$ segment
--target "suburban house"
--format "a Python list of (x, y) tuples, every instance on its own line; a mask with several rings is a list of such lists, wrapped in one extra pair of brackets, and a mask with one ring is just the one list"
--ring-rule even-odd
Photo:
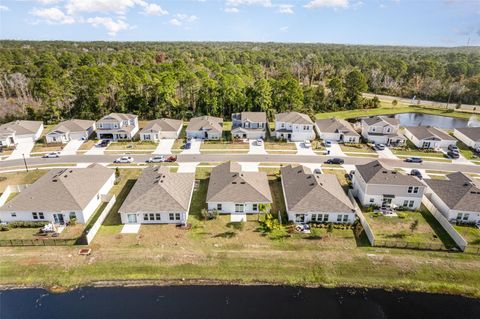
[(280, 113), (275, 115), (275, 135), (277, 139), (284, 139), (297, 142), (301, 141), (310, 140), (315, 138), (314, 126), (313, 122), (308, 115), (302, 113), (296, 112), (286, 112), (284, 113)]
[(139, 223), (149, 224), (156, 223), (164, 223), (183, 224), (187, 223), (189, 209), (194, 187), (195, 177), (195, 173), (181, 173), (171, 172), (168, 166), (145, 168), (128, 195), (119, 210), (123, 224), (132, 223), (136, 224)]
[(264, 139), (266, 134), (266, 130), (268, 126), (266, 114), (265, 112), (242, 112), (232, 114), (232, 128), (231, 132), (233, 138), (252, 139), (257, 139), (261, 138)]
[(312, 174), (309, 168), (302, 166), (295, 166), (289, 165), (281, 168), (282, 185), (286, 208), (289, 221), (297, 223), (322, 222), (327, 223), (346, 223), (350, 224), (354, 222), (356, 217), (354, 205), (345, 193), (336, 176), (332, 174)]
[(245, 220), (245, 214), (255, 214), (260, 212), (260, 204), (272, 204), (272, 197), (266, 172), (250, 172), (242, 171), (240, 164), (231, 162), (226, 162), (212, 169), (206, 199), (209, 211), (218, 211), (219, 213), (243, 216), (241, 219)]
[(43, 123), (39, 121), (32, 121), (19, 120), (11, 122), (0, 125), (0, 146), (5, 147), (12, 147), (19, 143), (24, 142), (35, 142), (40, 138), (44, 128)]
[(0, 208), (0, 220), (3, 222), (26, 221), (46, 221), (58, 224), (64, 224), (75, 217), (77, 223), (85, 224), (93, 214), (102, 201), (102, 195), (107, 195), (114, 184), (115, 175), (113, 170), (97, 164), (93, 164), (86, 168), (70, 168), (54, 169), (50, 171), (17, 195)]
[(183, 121), (179, 120), (163, 118), (162, 119), (158, 119), (148, 122), (146, 126), (140, 131), (140, 139), (143, 141), (158, 141), (162, 139), (177, 139), (179, 136), (183, 126)]
[(72, 120), (65, 121), (56, 125), (50, 132), (46, 134), (45, 138), (47, 143), (67, 143), (72, 140), (86, 140), (92, 135), (95, 130), (95, 121), (87, 120), (80, 120), (74, 119)]
[(480, 127), (466, 127), (464, 128), (455, 128), (453, 134), (456, 138), (465, 144), (473, 149), (477, 150), (480, 149)]
[(118, 140), (123, 139), (132, 139), (139, 130), (138, 116), (131, 114), (116, 113), (112, 113), (106, 116), (105, 116), (96, 123), (97, 138), (100, 139)]
[(418, 148), (429, 148), (433, 149), (440, 148), (446, 148), (450, 145), (456, 145), (457, 140), (445, 132), (441, 130), (434, 127), (428, 126), (417, 126), (413, 127), (404, 127), (404, 135)]
[(378, 160), (362, 165), (357, 165), (352, 180), (353, 193), (359, 200), (362, 206), (369, 206), (374, 205), (380, 207), (393, 207), (391, 208), (401, 207), (412, 210), (418, 209), (420, 207), (425, 188), (425, 185), (413, 176), (385, 168)]
[(394, 118), (383, 117), (379, 116), (375, 116), (367, 118), (361, 120), (361, 134), (365, 140), (377, 144), (396, 145), (400, 145), (405, 143), (405, 137), (400, 134), (399, 130), (400, 124), (398, 120)]
[(223, 128), (223, 119), (221, 118), (209, 116), (201, 116), (190, 119), (189, 123), (186, 129), (186, 134), (187, 138), (191, 138), (211, 140), (220, 140), (222, 136)]
[(360, 143), (360, 135), (354, 129), (350, 123), (343, 119), (332, 118), (330, 119), (323, 119), (315, 121), (315, 127), (318, 134), (321, 139), (325, 140), (341, 142), (346, 143)]
[(443, 180), (429, 179), (425, 181), (428, 186), (426, 192), (434, 205), (449, 221), (463, 223), (480, 223), (480, 186), (478, 182), (461, 172), (457, 172), (446, 175), (447, 179)]

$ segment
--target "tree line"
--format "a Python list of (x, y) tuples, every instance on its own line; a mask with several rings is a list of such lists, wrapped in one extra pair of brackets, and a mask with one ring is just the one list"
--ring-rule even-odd
[(264, 111), (271, 116), (275, 113), (291, 110), (300, 111), (312, 115), (318, 112), (377, 107), (380, 101), (364, 99), (360, 93), (365, 92), (470, 104), (480, 104), (480, 50), (476, 48), (431, 48), (306, 44), (240, 43), (225, 43), (61, 42), (0, 41), (0, 116), (5, 120), (16, 118), (41, 119), (48, 123), (70, 118), (96, 119), (110, 112), (130, 112), (146, 119), (165, 117), (188, 118), (198, 114), (207, 114), (229, 118), (234, 111)]

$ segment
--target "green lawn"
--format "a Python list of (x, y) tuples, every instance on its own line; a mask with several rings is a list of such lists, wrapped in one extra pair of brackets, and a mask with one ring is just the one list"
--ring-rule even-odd
[(122, 150), (120, 151), (129, 150), (150, 150), (152, 151), (156, 149), (157, 145), (157, 143), (150, 141), (122, 141), (120, 142), (112, 142), (107, 148), (107, 150)]
[(471, 225), (454, 225), (454, 227), (460, 234), (468, 243), (467, 252), (470, 251), (478, 251), (480, 254), (480, 229), (475, 226)]
[(34, 169), (27, 172), (0, 173), (0, 193), (2, 193), (8, 185), (32, 184), (34, 182), (43, 175), (49, 171), (47, 170), (38, 170)]
[(456, 145), (459, 149), (461, 154), (466, 158), (470, 160), (473, 159), (478, 159), (478, 157), (479, 156), (475, 155), (474, 151), (465, 144), (462, 142), (458, 140)]
[(376, 153), (371, 147), (365, 144), (345, 144), (341, 143), (343, 144), (339, 144), (343, 152), (352, 152), (371, 153)]

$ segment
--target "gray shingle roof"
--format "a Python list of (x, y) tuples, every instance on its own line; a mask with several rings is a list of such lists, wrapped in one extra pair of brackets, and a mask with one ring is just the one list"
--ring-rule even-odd
[(417, 126), (413, 127), (409, 126), (411, 127), (405, 127), (405, 130), (407, 130), (414, 136), (418, 139), (421, 140), (426, 139), (447, 140), (455, 140), (455, 138), (454, 138), (443, 131), (434, 127), (428, 126)]
[(447, 180), (426, 179), (425, 181), (435, 194), (440, 197), (443, 202), (451, 209), (455, 210), (475, 212), (480, 212), (480, 189), (476, 183), (471, 178), (460, 172), (447, 174)]
[(352, 203), (343, 190), (336, 176), (331, 174), (312, 174), (309, 169), (302, 166), (294, 166), (291, 165), (281, 168), (282, 182), (284, 189), (286, 204), (289, 211), (300, 212), (350, 212), (355, 209)]
[(320, 132), (325, 133), (343, 133), (348, 135), (352, 135), (359, 136), (359, 135), (353, 128), (351, 124), (346, 121), (342, 119), (330, 118), (332, 119), (326, 119), (318, 120), (315, 122)]
[(366, 183), (373, 184), (398, 185), (405, 186), (425, 186), (418, 179), (410, 175), (406, 175), (406, 174), (385, 168), (378, 160), (376, 160), (363, 165), (357, 165), (356, 170), (362, 177)]
[(70, 120), (62, 122), (56, 125), (48, 134), (55, 132), (63, 133), (72, 132), (83, 132), (94, 125), (95, 123), (94, 121), (88, 120), (82, 120), (72, 119), (74, 120)]
[(121, 121), (134, 119), (138, 117), (138, 116), (133, 114), (117, 113), (110, 113), (110, 114), (105, 116), (98, 121)]
[(305, 113), (293, 112), (283, 112), (285, 113), (280, 113), (275, 115), (275, 121), (286, 122), (284, 123), (303, 124), (313, 124), (313, 122), (308, 115), (304, 114)]
[(17, 120), (18, 121), (14, 121), (0, 125), (0, 134), (11, 135), (9, 134), (14, 133), (17, 135), (26, 135), (35, 134), (39, 129), (43, 123), (39, 121), (35, 121)]
[(161, 166), (159, 167), (153, 167), (145, 168), (120, 208), (118, 213), (155, 212), (169, 212), (180, 212), (188, 210), (191, 198), (195, 177), (195, 173), (181, 173), (171, 172), (169, 166)]
[(372, 117), (366, 118), (361, 121), (365, 122), (365, 123), (370, 126), (378, 124), (385, 126), (388, 125), (394, 125), (392, 126), (400, 125), (400, 123), (398, 119), (380, 116), (374, 116)]
[(112, 169), (107, 168), (100, 165), (92, 165), (86, 168), (73, 168), (53, 169), (43, 176), (30, 186), (16, 196), (1, 208), (0, 211), (47, 211), (58, 212), (72, 210), (83, 210), (98, 193), (101, 188), (114, 173)]
[(215, 131), (220, 133), (223, 129), (223, 119), (218, 117), (206, 116), (200, 116), (202, 117), (197, 117), (190, 119), (189, 123), (186, 129), (188, 131), (198, 131), (203, 129)]
[(148, 122), (146, 126), (141, 130), (141, 133), (156, 132), (177, 132), (182, 126), (184, 121), (172, 119), (162, 118), (163, 119), (158, 119)]
[(271, 203), (272, 199), (266, 172), (245, 172), (241, 170), (241, 166), (237, 163), (230, 162), (226, 162), (213, 168), (210, 177), (206, 200), (208, 202), (227, 202), (244, 203), (246, 202)]
[(259, 123), (263, 123), (267, 122), (266, 115), (266, 113), (264, 112), (241, 112), (240, 117), (241, 115), (241, 120), (242, 122), (247, 121)]
[(476, 142), (480, 142), (480, 127), (467, 127), (463, 128), (456, 128), (456, 130), (463, 134), (472, 140)]

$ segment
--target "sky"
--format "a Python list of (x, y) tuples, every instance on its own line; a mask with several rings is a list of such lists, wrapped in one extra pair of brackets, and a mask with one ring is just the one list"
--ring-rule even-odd
[(480, 46), (480, 0), (0, 0), (0, 39), (34, 40), (113, 41), (235, 41), (333, 43), (381, 45), (448, 46)]

